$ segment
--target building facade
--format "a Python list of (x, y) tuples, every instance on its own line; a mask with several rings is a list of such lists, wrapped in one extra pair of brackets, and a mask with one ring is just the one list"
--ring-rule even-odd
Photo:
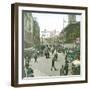
[(23, 29), (24, 27), (24, 48), (29, 48), (34, 46), (40, 43), (40, 30), (38, 22), (36, 21), (32, 15), (32, 13), (28, 12), (24, 12), (23, 15), (23, 20), (24, 24), (23, 22), (24, 26)]
[(72, 15), (68, 15), (68, 22), (69, 24), (73, 24), (76, 23), (76, 15), (70, 14)]

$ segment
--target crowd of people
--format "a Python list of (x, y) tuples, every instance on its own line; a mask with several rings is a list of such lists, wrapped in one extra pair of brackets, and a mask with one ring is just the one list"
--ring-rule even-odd
[[(51, 63), (51, 69), (49, 70), (53, 71), (57, 71), (58, 70), (55, 65), (55, 62), (59, 61), (58, 60), (58, 53), (63, 53), (65, 56), (65, 62), (61, 67), (59, 70), (60, 72), (60, 76), (67, 75), (69, 74), (69, 69), (72, 75), (79, 75), (80, 73), (80, 62), (79, 64), (80, 60), (80, 48), (77, 49), (77, 47), (73, 48), (67, 48), (63, 46), (59, 45), (60, 46), (50, 45), (44, 45), (46, 46), (42, 46), (38, 49), (40, 50), (35, 50), (35, 52), (31, 55), (33, 56), (29, 55), (26, 55), (25, 58), (25, 76), (28, 77), (34, 77), (34, 71), (30, 66), (30, 62), (32, 58), (34, 58), (34, 62), (37, 63), (38, 63), (38, 58), (41, 57), (45, 57), (47, 59), (51, 59), (52, 60)], [(76, 60), (78, 63), (75, 63)], [(69, 64), (72, 64), (70, 67)], [(71, 70), (68, 68), (71, 67)], [(74, 65), (77, 64), (79, 65)]]

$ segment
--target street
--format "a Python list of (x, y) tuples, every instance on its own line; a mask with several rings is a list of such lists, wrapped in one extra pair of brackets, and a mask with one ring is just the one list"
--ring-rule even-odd
[[(25, 67), (28, 69), (24, 69), (26, 73), (26, 76), (29, 77), (28, 75), (31, 75), (33, 77), (34, 75), (34, 77), (49, 76), (59, 76), (70, 75), (77, 74), (81, 71), (79, 70), (80, 68), (78, 67), (78, 70), (72, 69), (73, 68), (72, 65), (74, 59), (75, 61), (75, 56), (77, 59), (77, 55), (79, 51), (76, 50), (80, 50), (76, 48), (74, 49), (68, 49), (66, 48), (72, 46), (70, 45), (65, 45), (63, 46), (67, 46), (61, 50), (60, 48), (61, 51), (57, 51), (60, 49), (55, 49), (53, 54), (53, 51), (52, 53), (53, 47), (50, 52), (49, 50), (50, 49), (46, 47), (42, 53), (37, 53), (37, 51), (35, 51), (35, 52), (31, 58), (26, 57), (25, 61), (24, 59), (25, 63), (24, 61)], [(57, 52), (57, 56), (56, 55)], [(55, 58), (57, 57), (57, 59)], [(30, 71), (29, 69), (30, 67)], [(77, 60), (76, 61), (77, 63)], [(76, 71), (78, 72), (75, 72)]]
[[(44, 13), (44, 16), (43, 13), (38, 14), (31, 12), (27, 12), (29, 13), (23, 13), (25, 14), (24, 21), (25, 26), (24, 45), (24, 65), (23, 76), (28, 77), (32, 77), (49, 76), (55, 76), (72, 75), (78, 75), (80, 72), (80, 19), (78, 22), (76, 19), (76, 15), (62, 14), (50, 14)], [(63, 26), (61, 29), (60, 24)], [(64, 23), (67, 21), (67, 25)], [(78, 16), (79, 18), (81, 17), (79, 16)], [(65, 22), (64, 21), (65, 18)], [(59, 22), (63, 22), (61, 23)], [(46, 22), (43, 22), (44, 21)]]
[(38, 58), (36, 63), (33, 57), (30, 62), (31, 69), (32, 68), (34, 71), (34, 76), (36, 77), (40, 76), (38, 77), (43, 76), (60, 76), (60, 70), (63, 64), (64, 66), (65, 62), (65, 55), (62, 53), (58, 53), (58, 59), (55, 63), (55, 68), (56, 66), (57, 71), (53, 70), (51, 72), (51, 68), (53, 55), (50, 53), (50, 58), (46, 59), (46, 57), (45, 56), (39, 57)]

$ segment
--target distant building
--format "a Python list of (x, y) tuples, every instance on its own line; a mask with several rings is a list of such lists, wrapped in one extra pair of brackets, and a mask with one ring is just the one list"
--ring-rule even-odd
[(42, 32), (41, 30), (41, 44), (43, 45), (47, 45), (48, 44), (47, 39), (48, 38), (50, 37), (50, 31), (47, 31), (45, 28)]
[(68, 22), (69, 24), (73, 24), (76, 23), (76, 15), (71, 14), (69, 15), (68, 16)]
[(54, 45), (57, 40), (57, 37), (59, 33), (60, 32), (55, 30), (57, 29), (53, 30), (48, 30), (44, 29), (41, 33), (42, 37), (41, 35), (41, 43), (44, 45)]
[(46, 30), (45, 28), (42, 32), (41, 30), (41, 36), (44, 38), (50, 37), (50, 31)]

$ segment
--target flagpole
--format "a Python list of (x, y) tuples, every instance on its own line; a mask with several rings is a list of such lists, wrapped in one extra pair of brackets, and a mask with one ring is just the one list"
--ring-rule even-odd
[(64, 45), (64, 15), (63, 17), (63, 47)]

